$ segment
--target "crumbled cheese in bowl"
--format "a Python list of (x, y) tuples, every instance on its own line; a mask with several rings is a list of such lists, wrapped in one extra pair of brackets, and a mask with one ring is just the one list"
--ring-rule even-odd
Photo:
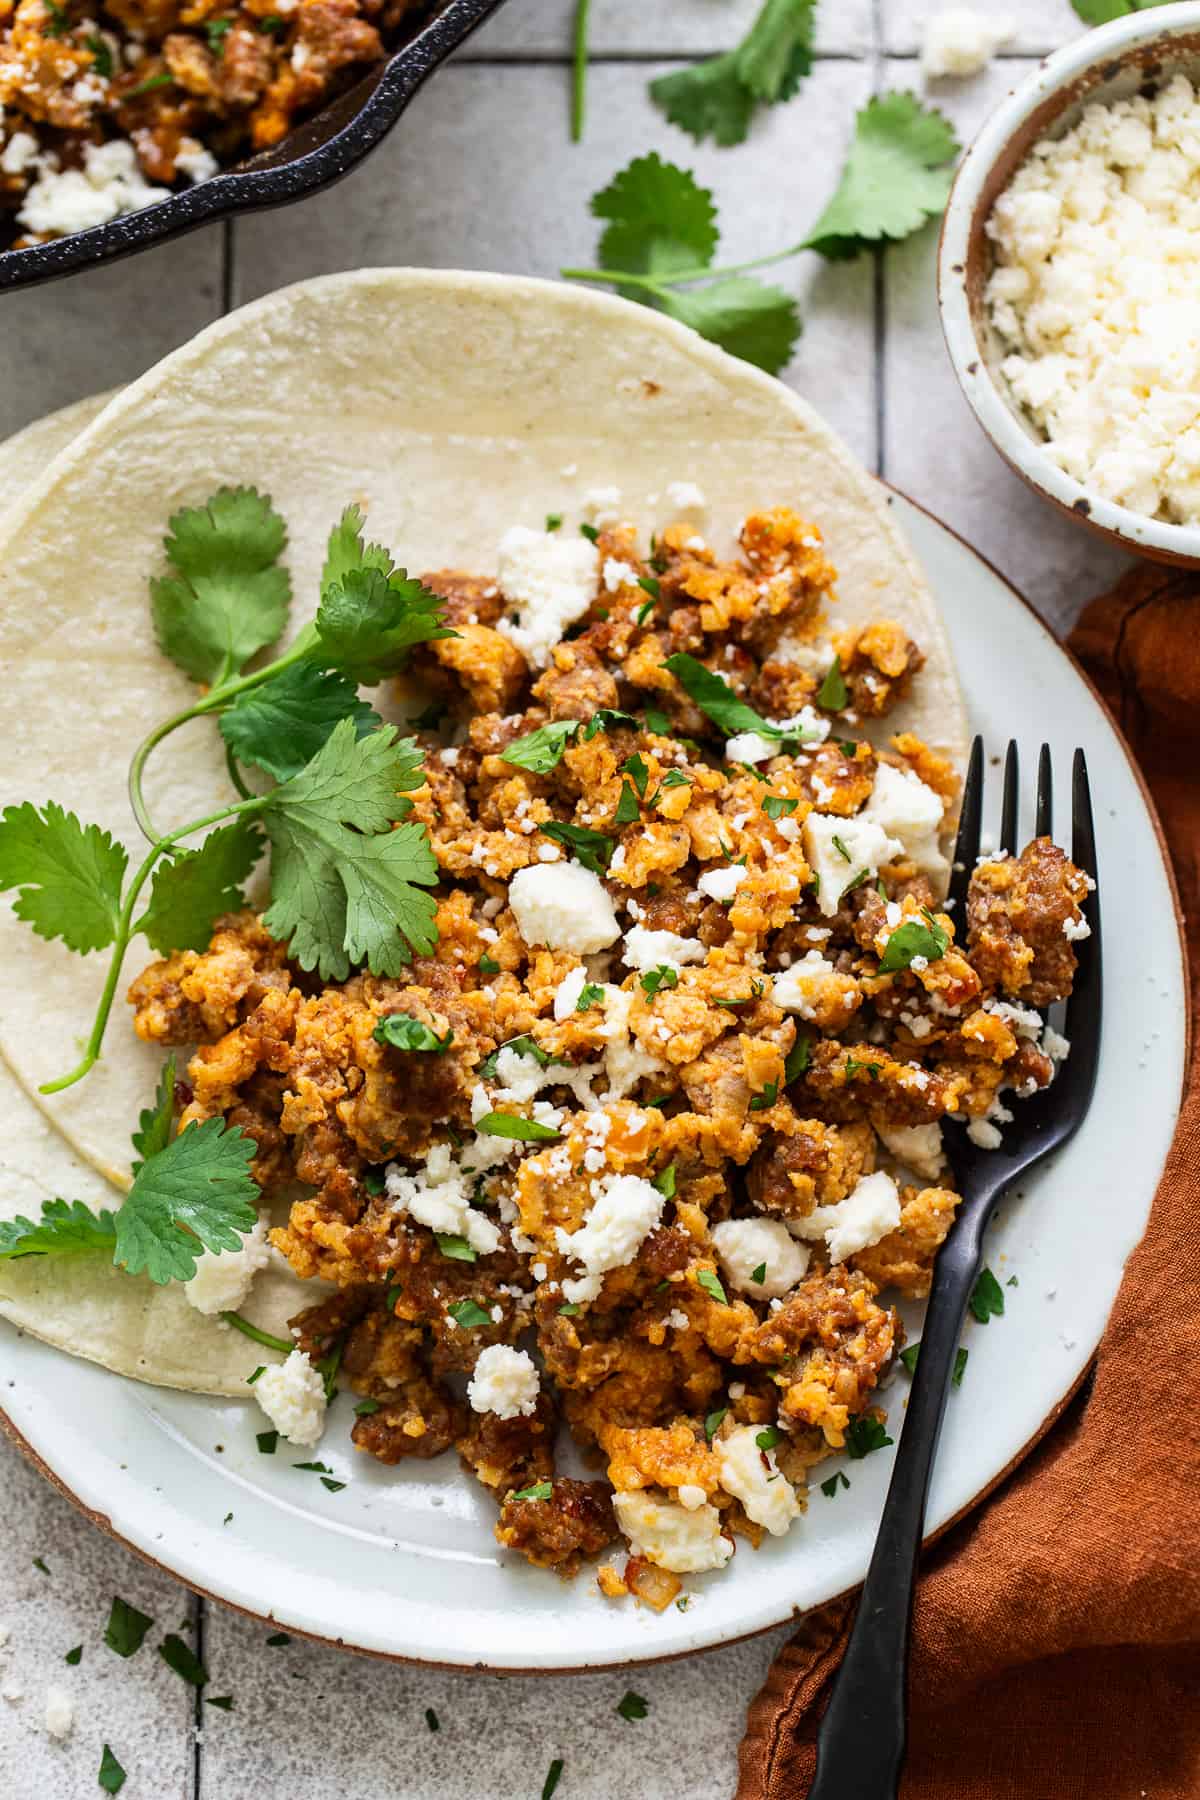
[(1040, 141), (996, 202), (987, 226), (997, 264), (985, 291), (990, 320), (1006, 352), (1000, 367), (1014, 397), (1046, 439), (1046, 454), (1068, 475), (1103, 498), (1148, 516), (1190, 525), (1200, 522), (1200, 162), (1200, 100), (1190, 81), (1178, 74), (1152, 95), (1087, 107), (1077, 125), (1058, 139)]

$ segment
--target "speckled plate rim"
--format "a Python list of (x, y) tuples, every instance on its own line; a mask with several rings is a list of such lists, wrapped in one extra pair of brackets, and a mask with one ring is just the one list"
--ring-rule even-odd
[[(195, 1568), (177, 1545), (169, 1551), (120, 1505), (92, 1504), (102, 1496), (78, 1491), (56, 1465), (45, 1433), (18, 1422), (9, 1407), (0, 1407), (0, 1425), (29, 1459), (89, 1518), (151, 1563), (213, 1599), (262, 1622), (285, 1627), (313, 1640), (394, 1660), (458, 1669), (517, 1673), (590, 1671), (644, 1661), (664, 1660), (749, 1637), (853, 1590), (866, 1564), (865, 1547), (858, 1570), (818, 1592), (808, 1591), (802, 1604), (781, 1605), (778, 1597), (787, 1568), (774, 1544), (768, 1553), (775, 1572), (773, 1604), (748, 1616), (737, 1607), (736, 1580), (723, 1589), (706, 1591), (705, 1606), (683, 1633), (667, 1631), (672, 1641), (659, 1647), (654, 1635), (639, 1631), (622, 1654), (580, 1661), (574, 1655), (529, 1659), (513, 1651), (463, 1658), (424, 1654), (410, 1643), (401, 1647), (355, 1641), (353, 1622), (347, 1621), (347, 1636), (316, 1627), (301, 1605), (272, 1603), (213, 1578), (211, 1571)], [(1042, 1402), (1036, 1424), (997, 1468), (955, 1507), (938, 1510), (936, 1489), (932, 1514), (936, 1521), (928, 1542), (941, 1535), (999, 1485), (1060, 1416), (1087, 1373), (1101, 1332), (1099, 1326), (1064, 1371), (1059, 1391)], [(1032, 624), (1051, 652), (1049, 660), (1061, 676), (1075, 675), (1093, 703), (1100, 704), (1093, 685), (1011, 585), (938, 520), (899, 495), (891, 495), (888, 504), (897, 505), (920, 554), (932, 543), (954, 547), (977, 565), (1009, 600), (1018, 600), (1025, 625)], [(1182, 918), (1160, 827), (1139, 772), (1119, 730), (1103, 715), (1132, 780), (1160, 860), (1173, 928), (1170, 962), (1178, 985), (1181, 1019), (1174, 1048), (1181, 1084), (1187, 1056), (1186, 957), (1182, 937)], [(1168, 1129), (1157, 1146), (1153, 1169), (1144, 1177), (1144, 1209), (1123, 1250), (1126, 1256), (1140, 1236), (1171, 1136)], [(873, 1499), (881, 1499), (891, 1460), (881, 1455), (855, 1467), (872, 1478)], [(1119, 1282), (1123, 1256), (1102, 1302), (1105, 1318)], [(589, 1614), (580, 1607), (575, 1620), (576, 1634), (585, 1633)], [(26, 1339), (18, 1340), (36, 1356), (56, 1354)], [(1173, 1099), (1169, 1108), (1172, 1128), (1176, 1106)], [(729, 1604), (711, 1604), (726, 1595)]]

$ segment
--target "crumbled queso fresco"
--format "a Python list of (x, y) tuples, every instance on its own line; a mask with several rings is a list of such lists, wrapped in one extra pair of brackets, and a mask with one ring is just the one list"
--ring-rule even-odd
[[(308, 1447), (327, 1429), (326, 1382), (358, 1394), (350, 1437), (385, 1467), (453, 1452), (492, 1497), (503, 1548), (566, 1577), (608, 1551), (595, 1576), (605, 1596), (667, 1607), (686, 1577), (725, 1569), (739, 1537), (754, 1546), (797, 1525), (811, 1470), (837, 1451), (870, 1449), (885, 1381), (905, 1340), (897, 1300), (924, 1297), (958, 1202), (941, 1141), (943, 1118), (969, 1119), (979, 1142), (1000, 1142), (1010, 1099), (1047, 1085), (1066, 1043), (1046, 1032), (1041, 1008), (1070, 991), (1087, 880), (1048, 839), (980, 860), (961, 920), (940, 907), (958, 780), (948, 758), (887, 716), (899, 700), (920, 695), (923, 649), (887, 616), (839, 631), (834, 576), (816, 527), (785, 507), (752, 514), (726, 557), (696, 532), (701, 490), (680, 482), (673, 501), (686, 516), (643, 546), (611, 487), (585, 497), (596, 535), (515, 527), (485, 573), (429, 572), (453, 634), (418, 646), (408, 675), (445, 714), (418, 734), (424, 778), (407, 813), (436, 862), (436, 941), (395, 973), (320, 982), (247, 910), (218, 921), (210, 945), (152, 964), (131, 987), (137, 1031), (154, 1044), (193, 1044), (184, 1121), (233, 1117), (259, 1147), (253, 1170), (265, 1193), (298, 1193), (269, 1243), (316, 1292), (290, 1322), (295, 1348), (251, 1389), (280, 1434)], [(202, 1259), (187, 1298), (207, 1312), (242, 1304), (266, 1251), (260, 1229), (239, 1252)], [(566, 1432), (591, 1466), (578, 1480), (558, 1460)]]
[(1015, 399), (1046, 436), (1046, 455), (1081, 485), (1138, 513), (1188, 525), (1200, 522), (1200, 101), (1191, 83), (1180, 74), (1152, 96), (1087, 107), (1079, 123), (1062, 137), (1039, 142), (995, 205), (987, 226), (996, 261), (986, 292), (989, 316), (1005, 352), (1001, 368)]

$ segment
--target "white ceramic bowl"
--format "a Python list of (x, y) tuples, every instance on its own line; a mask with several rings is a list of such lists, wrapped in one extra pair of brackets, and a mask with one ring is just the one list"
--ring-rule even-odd
[(1086, 104), (1124, 98), (1179, 71), (1200, 80), (1200, 0), (1137, 12), (1091, 31), (1049, 57), (997, 107), (963, 157), (945, 213), (939, 253), (938, 295), (945, 338), (958, 380), (981, 425), (1012, 468), (1066, 514), (1129, 551), (1164, 562), (1200, 567), (1200, 527), (1178, 525), (1134, 512), (1088, 489), (1053, 464), (1037, 428), (1021, 411), (999, 372), (1001, 348), (987, 320), (983, 296), (993, 259), (985, 228), (992, 206), (1037, 141), (1070, 130)]

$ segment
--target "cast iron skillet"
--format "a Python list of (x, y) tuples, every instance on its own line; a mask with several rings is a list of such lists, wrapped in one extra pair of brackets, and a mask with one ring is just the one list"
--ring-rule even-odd
[(30, 285), (123, 257), (186, 232), (213, 219), (285, 204), (340, 179), (389, 131), (423, 82), (504, 0), (445, 0), (417, 32), (319, 113), (299, 125), (276, 146), (169, 199), (81, 232), (20, 250), (0, 252), (0, 291)]

